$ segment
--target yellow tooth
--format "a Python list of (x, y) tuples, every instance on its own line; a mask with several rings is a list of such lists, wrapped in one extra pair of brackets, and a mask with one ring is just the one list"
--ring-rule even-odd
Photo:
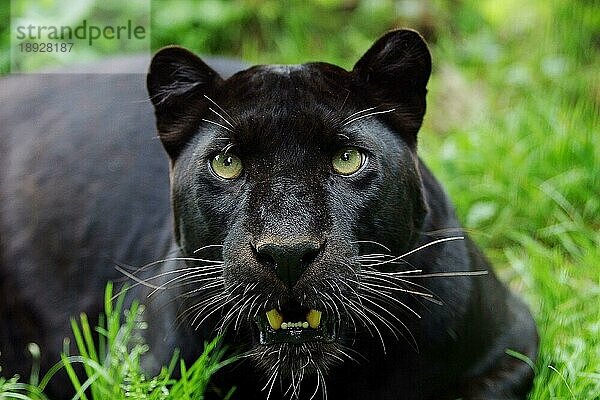
[(280, 329), (283, 319), (282, 315), (275, 309), (272, 309), (266, 313), (267, 319), (271, 327), (275, 330), (276, 330)]
[(306, 318), (306, 320), (311, 328), (315, 329), (319, 327), (321, 318), (321, 312), (313, 309), (312, 309), (307, 313)]

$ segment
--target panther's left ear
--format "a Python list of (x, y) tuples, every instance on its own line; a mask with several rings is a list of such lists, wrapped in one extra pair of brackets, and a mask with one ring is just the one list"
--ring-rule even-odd
[(169, 46), (158, 51), (152, 60), (147, 77), (147, 87), (150, 99), (154, 106), (159, 136), (170, 158), (175, 159), (188, 140), (195, 132), (194, 128), (195, 118), (206, 105), (205, 96), (210, 94), (222, 82), (222, 78), (211, 68), (193, 53), (183, 48), (175, 46)]
[(387, 114), (394, 119), (402, 133), (408, 141), (416, 140), (417, 132), (421, 125), (425, 111), (426, 104), (425, 97), (427, 92), (426, 87), (431, 71), (431, 58), (429, 50), (422, 36), (414, 30), (400, 29), (389, 32), (376, 41), (373, 45), (356, 64), (352, 72), (358, 84), (370, 99), (374, 106), (385, 107), (389, 109), (394, 108), (395, 112)]

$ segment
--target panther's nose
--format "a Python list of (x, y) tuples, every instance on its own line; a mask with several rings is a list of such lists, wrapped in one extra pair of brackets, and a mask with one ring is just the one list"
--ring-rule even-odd
[(270, 241), (258, 244), (256, 250), (259, 261), (263, 263), (274, 267), (277, 275), (288, 288), (294, 287), (307, 266), (316, 258), (322, 249), (322, 245), (316, 241), (306, 240), (304, 241)]

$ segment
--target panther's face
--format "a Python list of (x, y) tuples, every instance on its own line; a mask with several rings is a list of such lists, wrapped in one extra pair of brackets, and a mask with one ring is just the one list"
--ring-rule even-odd
[(430, 71), (429, 52), (418, 34), (406, 30), (391, 32), (378, 41), (350, 72), (328, 64), (306, 64), (298, 66), (262, 66), (243, 71), (225, 81), (192, 54), (180, 48), (167, 48), (155, 55), (147, 83), (156, 109), (160, 137), (172, 160), (172, 189), (177, 241), (189, 261), (182, 280), (185, 286), (191, 323), (210, 329), (222, 328), (246, 345), (247, 353), (270, 378), (267, 387), (279, 376), (297, 382), (307, 375), (323, 376), (331, 367), (355, 356), (349, 347), (358, 336), (365, 335), (376, 341), (401, 329), (402, 291), (394, 287), (394, 280), (381, 278), (382, 271), (394, 269), (392, 259), (381, 254), (400, 254), (414, 247), (425, 213), (415, 151), (416, 137), (425, 109), (425, 87)]

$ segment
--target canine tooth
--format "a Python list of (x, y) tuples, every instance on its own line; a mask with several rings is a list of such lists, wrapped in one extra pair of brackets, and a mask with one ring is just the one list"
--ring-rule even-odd
[(307, 313), (306, 318), (306, 320), (308, 324), (311, 328), (315, 329), (319, 327), (322, 313), (319, 311), (312, 309)]
[(277, 330), (281, 328), (286, 329), (282, 327), (283, 318), (282, 316), (276, 309), (272, 309), (266, 313), (267, 319), (271, 327), (275, 330)]

